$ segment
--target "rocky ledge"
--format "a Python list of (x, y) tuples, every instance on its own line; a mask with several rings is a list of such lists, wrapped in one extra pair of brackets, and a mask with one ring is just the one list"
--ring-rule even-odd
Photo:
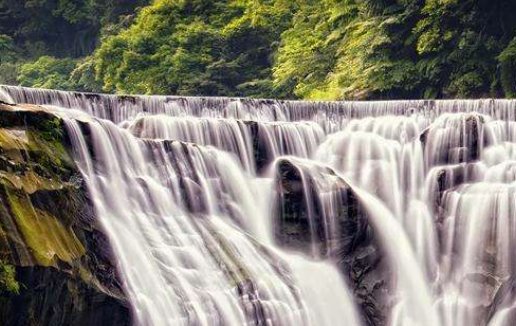
[(39, 106), (27, 105), (10, 105), (0, 102), (0, 319), (6, 325), (123, 325), (130, 324), (129, 306), (119, 282), (107, 239), (102, 233), (80, 173), (70, 155), (70, 150), (63, 121)]

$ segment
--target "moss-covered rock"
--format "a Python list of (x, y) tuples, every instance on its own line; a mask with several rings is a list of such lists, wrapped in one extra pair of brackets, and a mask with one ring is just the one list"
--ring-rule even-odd
[(0, 260), (0, 320), (6, 325), (59, 325), (130, 324), (130, 316), (127, 301), (119, 283), (107, 239), (101, 231), (97, 221), (80, 173), (70, 155), (63, 122), (42, 107), (25, 105), (19, 106), (0, 104)]

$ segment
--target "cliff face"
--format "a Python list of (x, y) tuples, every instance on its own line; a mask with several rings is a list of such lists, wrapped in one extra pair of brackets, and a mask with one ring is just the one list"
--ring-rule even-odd
[(107, 239), (101, 232), (81, 176), (76, 165), (71, 158), (64, 125), (61, 120), (41, 107), (25, 105), (17, 106), (0, 104), (0, 319), (7, 325), (76, 325), (111, 324), (122, 325), (130, 323), (129, 307), (117, 278)]

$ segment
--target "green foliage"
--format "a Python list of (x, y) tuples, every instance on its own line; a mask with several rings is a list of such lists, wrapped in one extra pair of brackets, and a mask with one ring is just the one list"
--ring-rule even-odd
[(425, 80), (425, 87), (435, 89), (438, 97), (448, 97), (496, 96), (503, 91), (496, 86), (500, 83), (497, 71), (498, 62), (497, 57), (514, 35), (516, 26), (513, 17), (508, 13), (516, 11), (516, 3), (509, 1), (490, 1), (427, 0), (422, 10), (422, 16), (417, 25), (415, 33), (418, 38), (417, 48), (420, 59), (418, 63), (418, 68)]
[(304, 98), (325, 99), (386, 97), (407, 96), (419, 82), (413, 61), (414, 51), (410, 46), (411, 18), (416, 7), (409, 4), (406, 8), (398, 4), (390, 5), (385, 1), (353, 1), (324, 0), (310, 2), (295, 13), (292, 26), (283, 35), (283, 40), (275, 70), (275, 82), (280, 85), (295, 82), (294, 90), (297, 95)]
[(101, 86), (96, 79), (93, 65), (92, 58), (88, 57), (83, 60), (67, 58), (60, 59), (48, 56), (43, 56), (33, 62), (28, 62), (20, 66), (18, 72), (17, 83), (23, 86), (68, 90), (85, 91), (101, 91)]
[(274, 70), (275, 83), (278, 87), (293, 88), (296, 95), (305, 98), (315, 98), (327, 88), (326, 82), (336, 62), (339, 42), (342, 42), (343, 31), (339, 25), (346, 24), (352, 13), (337, 11), (340, 7), (334, 7), (335, 3), (326, 0), (321, 2), (311, 1), (300, 7), (293, 17), (291, 26), (282, 35), (282, 42), (278, 52), (276, 64)]
[(507, 96), (512, 98), (516, 97), (516, 38), (513, 38), (506, 48), (502, 51), (498, 58), (501, 70), (501, 84), (506, 95)]
[(20, 290), (20, 286), (16, 279), (16, 272), (15, 267), (11, 265), (4, 262), (0, 259), (0, 295), (13, 294), (18, 294)]
[(92, 92), (102, 92), (102, 85), (99, 80), (96, 79), (96, 75), (93, 58), (91, 57), (87, 57), (78, 61), (74, 69), (69, 76), (69, 80), (73, 82), (73, 86), (72, 89), (77, 91)]
[(0, 84), (15, 84), (17, 77), (18, 73), (19, 65), (16, 61), (18, 56), (18, 50), (14, 43), (13, 38), (7, 35), (0, 34)]
[[(278, 85), (291, 85), (298, 96), (306, 98), (335, 99), (406, 98), (423, 97), (427, 98), (446, 97), (513, 96), (515, 73), (513, 68), (516, 60), (507, 44), (516, 35), (516, 23), (510, 13), (516, 11), (516, 4), (508, 0), (494, 2), (485, 0), (477, 1), (468, 0), (384, 1), (324, 0), (320, 1), (305, 1), (294, 16), (292, 25), (282, 36), (282, 43), (274, 69), (275, 81)], [(499, 55), (506, 46), (505, 55)]]
[(44, 88), (62, 89), (66, 90), (74, 88), (74, 83), (70, 79), (70, 75), (75, 68), (76, 64), (76, 60), (67, 58), (63, 59), (59, 59), (48, 56), (42, 56), (36, 61), (27, 63), (21, 66), (18, 81), (23, 86), (30, 86)]
[(128, 15), (134, 12), (135, 8), (147, 4), (149, 0), (5, 0), (0, 0), (0, 34), (5, 34), (11, 36), (17, 46), (24, 49), (25, 53), (33, 56), (46, 55), (61, 57), (66, 56), (77, 57), (86, 55), (92, 52), (96, 47), (100, 31), (103, 26), (117, 23), (119, 17)]
[(516, 97), (516, 22), (512, 13), (516, 12), (516, 3), (511, 0), (217, 0), (0, 0), (0, 83), (11, 83), (19, 71), (18, 82), (28, 86), (125, 93), (238, 96), (325, 99), (433, 98), (500, 96)]
[(6, 62), (4, 63), (0, 63), (0, 84), (17, 84), (17, 79), (19, 72), (19, 63)]
[(62, 140), (63, 136), (63, 127), (60, 119), (56, 117), (57, 118), (44, 120), (38, 127), (39, 131), (38, 135), (42, 140), (53, 143), (58, 143)]
[(15, 60), (17, 55), (15, 46), (13, 40), (10, 36), (6, 35), (0, 34), (0, 63), (10, 62), (14, 60)]
[(105, 91), (152, 94), (207, 95), (241, 95), (269, 96), (275, 92), (270, 81), (273, 55), (281, 32), (289, 20), (288, 1), (220, 1), (198, 0), (192, 1), (158, 0), (143, 9), (132, 26), (118, 34), (105, 39), (95, 55), (95, 60), (98, 76), (103, 82)]
[[(96, 82), (92, 62), (87, 56), (93, 52), (99, 42), (102, 31), (112, 31), (128, 25), (137, 8), (146, 4), (151, 0), (0, 0), (0, 83), (15, 84), (18, 78), (24, 85), (38, 87), (58, 87), (62, 89), (75, 89), (85, 91), (97, 91), (101, 89)], [(70, 70), (73, 60), (84, 57), (77, 66), (78, 71)], [(47, 75), (43, 70), (50, 67)], [(24, 65), (23, 72), (19, 67)]]

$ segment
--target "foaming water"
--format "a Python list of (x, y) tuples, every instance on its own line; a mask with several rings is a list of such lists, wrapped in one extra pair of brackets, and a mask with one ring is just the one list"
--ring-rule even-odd
[[(135, 135), (142, 138), (177, 140), (216, 147), (237, 156), (246, 170), (254, 173), (256, 169), (256, 163), (263, 167), (279, 156), (290, 155), (306, 158), (311, 156), (325, 137), (324, 131), (318, 124), (307, 122), (286, 123), (282, 122), (266, 122), (246, 121), (234, 119), (186, 117), (174, 117), (163, 115), (155, 115), (151, 116), (140, 116), (130, 123), (124, 125)], [(257, 157), (261, 158), (258, 162), (254, 162)]]
[[(500, 120), (468, 109), (465, 113), (445, 113), (429, 121), (416, 117), (411, 124), (401, 124), (406, 118), (393, 117), (389, 128), (374, 127), (385, 123), (382, 117), (373, 123), (368, 119), (352, 121), (343, 131), (330, 136), (320, 147), (316, 157), (349, 178), (363, 190), (356, 189), (370, 215), (371, 223), (385, 222), (390, 210), (397, 221), (391, 221), (381, 226), (381, 238), (389, 235), (388, 228), (400, 222), (411, 244), (399, 243), (401, 236), (391, 237), (389, 242), (395, 241), (398, 255), (409, 249), (413, 250), (419, 266), (406, 267), (410, 274), (422, 271), (427, 284), (430, 301), (426, 297), (427, 312), (440, 318), (431, 320), (430, 325), (484, 325), (488, 323), (501, 288), (514, 275), (513, 260), (508, 253), (516, 236), (513, 231), (514, 217), (514, 174), (513, 170), (514, 122)], [(415, 324), (399, 304), (393, 308), (391, 324)], [(413, 306), (414, 298), (406, 301), (409, 312), (422, 308), (422, 301)], [(410, 298), (403, 285), (398, 284), (398, 293), (405, 299)], [(397, 269), (395, 278), (401, 283), (407, 275)], [(495, 314), (497, 320), (507, 320), (507, 313)], [(374, 199), (376, 195), (385, 206), (383, 211)], [(391, 243), (384, 243), (383, 247), (388, 254)], [(424, 286), (419, 282), (418, 289), (424, 292)], [(409, 257), (403, 264), (414, 263)], [(389, 261), (397, 265), (394, 255)], [(475, 107), (481, 112), (487, 112), (481, 107)], [(445, 110), (453, 111), (453, 107)]]
[(398, 290), (397, 294), (399, 298), (391, 316), (390, 324), (402, 326), (415, 325), (440, 325), (436, 312), (433, 307), (431, 293), (426, 279), (414, 255), (409, 239), (404, 231), (402, 226), (382, 202), (370, 194), (356, 188), (355, 191), (361, 200), (366, 204), (365, 206), (370, 215), (370, 220), (376, 230), (381, 230), (379, 233), (383, 247), (393, 266), (396, 276), (395, 285)]
[(175, 140), (194, 143), (202, 145), (211, 145), (237, 156), (247, 171), (255, 171), (254, 162), (253, 140), (250, 132), (247, 127), (242, 121), (231, 119), (198, 118), (190, 117), (181, 118), (162, 115), (155, 115), (153, 116), (142, 116), (128, 124), (127, 128), (133, 135), (143, 138)]
[(121, 96), (65, 92), (0, 86), (1, 96), (15, 102), (42, 104), (66, 119), (76, 156), (101, 220), (117, 255), (119, 267), (138, 325), (357, 325), (364, 322), (370, 325), (504, 326), (516, 323), (516, 261), (511, 253), (516, 244), (516, 100), (479, 100), (339, 102), (311, 102), (256, 99), (155, 96)]
[(0, 85), (1, 89), (17, 103), (27, 103), (45, 105), (54, 105), (62, 107), (80, 109), (102, 119), (108, 119), (117, 123), (133, 119), (139, 114), (165, 114), (175, 116), (186, 116), (231, 118), (260, 121), (312, 121), (318, 123), (326, 132), (335, 132), (341, 130), (350, 120), (386, 116), (418, 116), (422, 119), (433, 120), (445, 113), (455, 113), (478, 112), (498, 119), (516, 121), (516, 100), (446, 100), (436, 101), (428, 100), (382, 101), (357, 102), (351, 101), (328, 102), (322, 101), (288, 101), (261, 99), (214, 97), (140, 96), (122, 96), (49, 90)]
[[(266, 223), (267, 197), (258, 202), (253, 200), (253, 182), (231, 156), (215, 149), (174, 141), (152, 140), (140, 140), (111, 122), (93, 119), (84, 122), (84, 116), (70, 111), (54, 110), (65, 118), (77, 161), (84, 175), (99, 217), (115, 251), (123, 280), (131, 302), (137, 323), (143, 325), (234, 325), (257, 324), (288, 325), (334, 325), (342, 320), (349, 320), (352, 325), (360, 324), (352, 299), (336, 269), (330, 263), (310, 261), (306, 258), (292, 255), (273, 247), (267, 248), (256, 241), (269, 242), (260, 222)], [(324, 278), (317, 281), (313, 280), (312, 273)], [(333, 293), (337, 302), (330, 300), (327, 293)]]
[(5, 103), (12, 104), (14, 103), (14, 99), (11, 97), (9, 93), (0, 87), (0, 101), (4, 102)]

